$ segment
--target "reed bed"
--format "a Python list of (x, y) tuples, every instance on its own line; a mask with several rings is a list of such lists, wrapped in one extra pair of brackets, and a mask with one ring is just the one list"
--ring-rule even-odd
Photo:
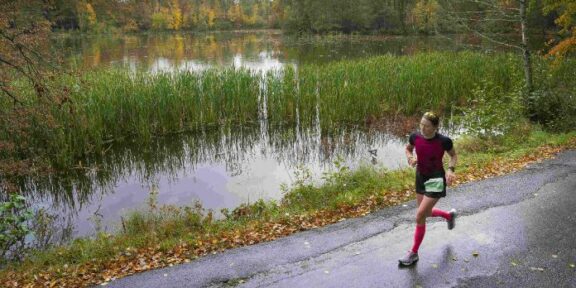
[[(288, 66), (280, 70), (261, 73), (243, 69), (228, 68), (203, 71), (154, 74), (109, 68), (85, 72), (76, 77), (64, 76), (57, 81), (71, 88), (69, 109), (51, 107), (50, 111), (58, 125), (47, 132), (40, 129), (38, 133), (28, 136), (32, 138), (45, 137), (41, 141), (51, 158), (64, 165), (88, 154), (99, 153), (106, 149), (108, 143), (137, 139), (144, 144), (156, 136), (187, 131), (195, 131), (221, 125), (249, 125), (265, 119), (270, 124), (298, 124), (302, 127), (319, 123), (324, 130), (340, 125), (361, 124), (369, 117), (381, 117), (390, 113), (412, 114), (429, 109), (445, 111), (470, 100), (474, 88), (484, 81), (490, 81), (506, 90), (521, 80), (521, 58), (510, 54), (485, 54), (469, 52), (454, 53), (430, 53), (407, 56), (384, 56), (318, 65)], [(0, 133), (0, 139), (11, 136)]]

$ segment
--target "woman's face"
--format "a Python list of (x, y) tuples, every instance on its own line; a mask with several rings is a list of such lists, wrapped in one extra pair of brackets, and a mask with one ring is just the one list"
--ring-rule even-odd
[(434, 136), (436, 132), (437, 128), (431, 122), (425, 118), (422, 118), (419, 127), (420, 125), (420, 128), (421, 134), (428, 138), (430, 138)]

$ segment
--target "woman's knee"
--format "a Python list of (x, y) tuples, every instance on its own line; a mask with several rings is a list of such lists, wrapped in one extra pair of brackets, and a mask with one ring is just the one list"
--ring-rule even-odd
[(429, 215), (428, 215), (427, 211), (423, 210), (418, 210), (416, 214), (416, 222), (420, 224), (421, 224), (425, 223), (426, 219)]

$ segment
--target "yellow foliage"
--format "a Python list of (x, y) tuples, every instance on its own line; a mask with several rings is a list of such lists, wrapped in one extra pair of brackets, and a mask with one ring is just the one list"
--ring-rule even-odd
[(133, 19), (128, 19), (127, 23), (122, 27), (122, 31), (127, 32), (137, 32), (139, 28), (137, 22)]
[(183, 18), (180, 9), (173, 9), (172, 14), (171, 22), (170, 24), (170, 28), (174, 30), (180, 30), (182, 26), (183, 22)]
[(198, 22), (208, 28), (212, 28), (214, 26), (216, 17), (217, 15), (215, 9), (209, 6), (205, 3), (202, 3), (198, 12)]
[(80, 2), (78, 3), (77, 4), (76, 8), (78, 15), (79, 25), (82, 30), (86, 31), (95, 29), (97, 24), (97, 16), (93, 7), (90, 3)]
[(88, 23), (89, 24), (91, 28), (92, 27), (96, 24), (97, 21), (96, 14), (91, 4), (87, 3), (86, 6), (86, 11)]
[(244, 21), (245, 16), (241, 7), (239, 4), (235, 4), (231, 6), (227, 12), (227, 18), (232, 22), (238, 25), (242, 24)]
[(207, 25), (210, 29), (211, 28), (214, 26), (216, 15), (216, 11), (214, 9), (210, 9), (208, 10), (207, 19)]
[(258, 4), (256, 2), (252, 8), (252, 13), (250, 17), (247, 17), (246, 21), (245, 22), (250, 25), (254, 25), (259, 23), (260, 22), (260, 18), (259, 13), (260, 8)]
[(169, 28), (173, 30), (179, 30), (182, 28), (183, 22), (183, 18), (182, 13), (177, 0), (173, 0), (171, 4), (171, 18)]

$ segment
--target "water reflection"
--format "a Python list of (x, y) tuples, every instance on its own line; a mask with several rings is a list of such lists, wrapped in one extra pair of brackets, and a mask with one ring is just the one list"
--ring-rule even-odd
[(318, 63), (386, 54), (404, 55), (425, 51), (438, 51), (470, 49), (470, 45), (458, 45), (457, 42), (486, 45), (470, 35), (460, 37), (454, 42), (442, 37), (402, 37), (380, 36), (333, 36), (321, 37), (317, 36), (301, 37), (288, 36), (276, 31), (264, 32), (240, 32), (159, 34), (114, 35), (96, 36), (63, 36), (54, 39), (54, 45), (66, 51), (67, 59), (84, 67), (115, 66), (127, 67), (131, 69), (142, 68), (153, 72), (164, 71), (201, 70), (214, 66), (245, 66), (257, 71), (267, 71), (281, 67), (285, 64)]
[[(119, 144), (112, 144), (103, 155), (86, 159), (74, 169), (54, 175), (46, 179), (26, 179), (26, 191), (32, 191), (30, 196), (38, 206), (51, 206), (53, 211), (74, 219), (77, 235), (89, 235), (95, 231), (93, 216), (101, 216), (102, 223), (111, 230), (111, 223), (118, 223), (121, 216), (129, 210), (143, 208), (152, 188), (158, 188), (158, 203), (184, 205), (198, 200), (208, 209), (234, 208), (242, 203), (255, 201), (259, 199), (282, 199), (281, 184), (291, 184), (296, 170), (305, 167), (311, 171), (314, 179), (319, 180), (322, 173), (332, 168), (335, 157), (341, 157), (345, 164), (352, 168), (374, 161), (379, 165), (392, 169), (404, 167), (403, 149), (405, 141), (404, 135), (393, 135), (388, 128), (383, 126), (378, 129), (343, 128), (329, 132), (322, 133), (318, 123), (310, 127), (270, 127), (263, 121), (256, 127), (236, 126), (224, 126), (202, 129), (189, 134), (158, 138), (150, 143), (134, 143), (129, 141)], [(378, 150), (376, 157), (369, 150)]]

